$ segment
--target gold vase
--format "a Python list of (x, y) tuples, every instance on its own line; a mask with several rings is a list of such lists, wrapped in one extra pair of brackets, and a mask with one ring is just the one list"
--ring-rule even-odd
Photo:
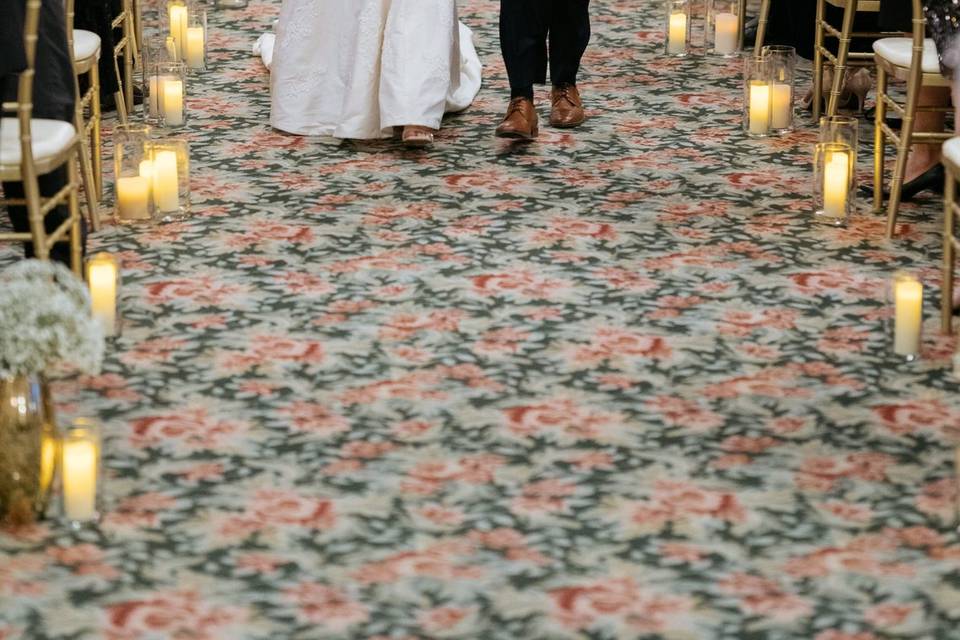
[(57, 458), (58, 445), (53, 408), (48, 386), (42, 375), (0, 378), (0, 523), (17, 526), (32, 524), (44, 516), (53, 480)]

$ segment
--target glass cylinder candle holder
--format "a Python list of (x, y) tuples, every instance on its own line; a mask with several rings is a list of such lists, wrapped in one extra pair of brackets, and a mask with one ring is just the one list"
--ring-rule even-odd
[(814, 186), (815, 216), (822, 221), (838, 226), (844, 224), (855, 202), (855, 192), (852, 186), (851, 173), (855, 166), (854, 156), (850, 146), (843, 143), (824, 142), (816, 144), (814, 164)]
[(856, 168), (859, 146), (859, 131), (860, 121), (856, 116), (837, 115), (820, 117), (819, 142), (832, 142), (845, 144), (849, 146), (853, 153), (853, 165), (851, 173), (851, 185), (854, 189), (857, 184)]
[(201, 71), (206, 69), (207, 63), (207, 15), (206, 8), (198, 2), (193, 2), (189, 5), (188, 20), (185, 35), (185, 43), (183, 59), (190, 71)]
[(114, 127), (112, 136), (114, 145), (115, 204), (114, 211), (117, 222), (123, 224), (133, 224), (153, 221), (154, 213), (150, 177), (143, 174), (144, 162), (147, 158), (151, 126), (141, 124), (119, 124)]
[(666, 4), (665, 43), (665, 52), (667, 56), (682, 57), (688, 56), (690, 50), (691, 30), (691, 6), (689, 0), (667, 0)]
[(771, 129), (773, 100), (772, 99), (772, 81), (770, 77), (768, 64), (764, 59), (750, 56), (744, 59), (743, 84), (743, 128), (748, 136), (760, 138), (770, 135)]
[(172, 39), (172, 49), (171, 53), (174, 60), (180, 61), (184, 62), (187, 42), (187, 31), (189, 20), (189, 8), (187, 4), (184, 0), (168, 0), (166, 4), (166, 36)]
[[(144, 121), (153, 125), (159, 125), (161, 121), (159, 98), (159, 89), (157, 85), (156, 64), (161, 63), (175, 62), (175, 48), (170, 37), (164, 34), (155, 33), (145, 37), (141, 49), (141, 70), (142, 80)], [(173, 50), (174, 55), (170, 55)]]
[(151, 183), (157, 219), (166, 222), (184, 219), (190, 212), (190, 164), (189, 143), (186, 138), (172, 137), (151, 141), (149, 148)]
[(727, 57), (733, 57), (739, 54), (740, 33), (739, 0), (708, 0), (707, 5), (706, 34), (708, 52), (712, 54)]
[(120, 288), (120, 266), (119, 261), (113, 254), (101, 252), (89, 257), (86, 264), (86, 277), (91, 299), (91, 308), (93, 317), (99, 321), (107, 338), (121, 335), (121, 316), (118, 305)]
[(923, 285), (917, 276), (909, 272), (899, 271), (891, 279), (889, 291), (889, 300), (893, 308), (892, 334), (893, 350), (895, 354), (908, 362), (918, 359), (921, 351), (923, 316)]
[(99, 426), (89, 420), (77, 418), (62, 434), (60, 448), (60, 476), (62, 515), (71, 528), (78, 529), (98, 522), (101, 513), (100, 496), (102, 492), (101, 455), (101, 439)]
[(187, 122), (186, 97), (187, 80), (186, 75), (186, 64), (182, 62), (157, 62), (153, 66), (150, 82), (151, 91), (156, 92), (157, 122), (158, 126), (166, 128), (177, 128), (185, 126)]
[(772, 45), (762, 48), (762, 58), (766, 61), (771, 80), (771, 100), (772, 104), (771, 123), (771, 132), (779, 134), (785, 133), (793, 130), (794, 122), (795, 83), (797, 59), (796, 48), (789, 46)]

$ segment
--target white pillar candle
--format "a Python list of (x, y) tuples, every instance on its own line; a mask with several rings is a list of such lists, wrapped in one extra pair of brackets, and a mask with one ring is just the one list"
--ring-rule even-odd
[(114, 336), (116, 332), (118, 267), (115, 258), (109, 254), (98, 254), (89, 260), (87, 268), (87, 278), (90, 291), (93, 316), (100, 322), (106, 336)]
[(677, 12), (670, 15), (669, 19), (668, 42), (668, 53), (673, 54), (680, 54), (685, 52), (686, 48), (687, 24), (687, 17), (685, 13)]
[(824, 216), (840, 218), (846, 216), (847, 201), (850, 189), (850, 154), (845, 151), (828, 151), (824, 160), (823, 191)]
[(152, 160), (146, 159), (140, 162), (139, 167), (139, 175), (152, 181), (153, 173), (153, 164)]
[(919, 354), (921, 341), (923, 288), (922, 283), (915, 279), (906, 277), (896, 278), (894, 285), (895, 311), (895, 329), (894, 350), (897, 355), (910, 356)]
[(734, 54), (737, 50), (739, 43), (739, 21), (737, 15), (730, 13), (718, 13), (715, 17), (715, 31), (714, 48), (717, 53), (727, 55)]
[(774, 83), (772, 90), (772, 128), (776, 130), (785, 129), (791, 126), (793, 113), (792, 88), (790, 85), (781, 83)]
[(183, 125), (184, 121), (183, 81), (178, 78), (172, 77), (164, 77), (161, 83), (161, 92), (160, 101), (162, 113), (165, 124), (172, 126), (178, 126)]
[(172, 36), (167, 36), (165, 40), (165, 46), (168, 56), (171, 61), (176, 61), (178, 58), (176, 42), (175, 38)]
[(119, 218), (126, 220), (138, 220), (149, 219), (150, 179), (139, 175), (117, 178), (116, 183), (117, 211)]
[(87, 522), (96, 518), (96, 504), (98, 455), (96, 443), (88, 439), (68, 440), (63, 441), (62, 465), (64, 514), (68, 520), (76, 522)]
[(159, 210), (166, 213), (179, 211), (179, 188), (177, 155), (175, 151), (169, 150), (161, 150), (156, 152), (152, 163), (153, 191), (156, 205)]
[(202, 27), (188, 27), (186, 30), (186, 60), (189, 68), (194, 69), (200, 69), (204, 67), (205, 61), (205, 50), (204, 31)]
[(749, 133), (760, 135), (768, 133), (770, 126), (770, 86), (767, 82), (755, 81), (750, 84), (749, 100), (750, 98), (749, 111)]
[(188, 21), (187, 6), (179, 4), (169, 4), (168, 6), (170, 29), (170, 34), (175, 40), (177, 59), (183, 61), (186, 47), (186, 33)]
[(52, 436), (44, 434), (41, 441), (41, 490), (44, 492), (48, 491), (52, 484), (55, 472), (57, 453), (57, 439)]
[(158, 117), (159, 115), (160, 84), (158, 82), (158, 77), (152, 74), (149, 78), (149, 113), (151, 117)]

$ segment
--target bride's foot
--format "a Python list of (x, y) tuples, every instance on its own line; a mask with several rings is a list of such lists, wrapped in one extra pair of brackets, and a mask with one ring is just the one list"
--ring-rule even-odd
[(415, 125), (403, 126), (402, 137), (402, 141), (405, 146), (413, 148), (421, 148), (426, 147), (432, 144), (434, 140), (435, 130), (423, 126)]

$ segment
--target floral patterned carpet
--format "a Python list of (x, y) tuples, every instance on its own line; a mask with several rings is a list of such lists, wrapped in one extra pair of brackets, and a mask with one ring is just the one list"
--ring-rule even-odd
[[(960, 638), (960, 552), (951, 457), (960, 422), (958, 385), (949, 372), (954, 341), (938, 333), (939, 204), (907, 205), (897, 242), (882, 241), (882, 218), (862, 211), (843, 229), (818, 226), (809, 215), (811, 127), (780, 139), (750, 142), (739, 131), (739, 69), (735, 61), (661, 58), (659, 3), (610, 0), (593, 5), (595, 34), (582, 82), (591, 118), (581, 131), (544, 130), (535, 146), (509, 147), (491, 137), (505, 100), (505, 78), (497, 47), (495, 0), (468, 0), (461, 6), (486, 65), (486, 86), (472, 110), (449, 119), (433, 151), (404, 152), (394, 142), (338, 144), (283, 135), (268, 128), (268, 76), (249, 48), (278, 12), (278, 0), (255, 0), (245, 11), (211, 13), (213, 69), (196, 78), (191, 102), (196, 218), (147, 230), (111, 229), (93, 238), (94, 248), (118, 252), (124, 261), (124, 335), (113, 344), (103, 375), (59, 383), (60, 416), (94, 415), (106, 429), (106, 512), (100, 529), (71, 534), (55, 517), (32, 529), (0, 532), (0, 638), (129, 640), (502, 638), (879, 640)], [(885, 284), (898, 267), (920, 271), (928, 287), (923, 360), (908, 365), (891, 356)]]

